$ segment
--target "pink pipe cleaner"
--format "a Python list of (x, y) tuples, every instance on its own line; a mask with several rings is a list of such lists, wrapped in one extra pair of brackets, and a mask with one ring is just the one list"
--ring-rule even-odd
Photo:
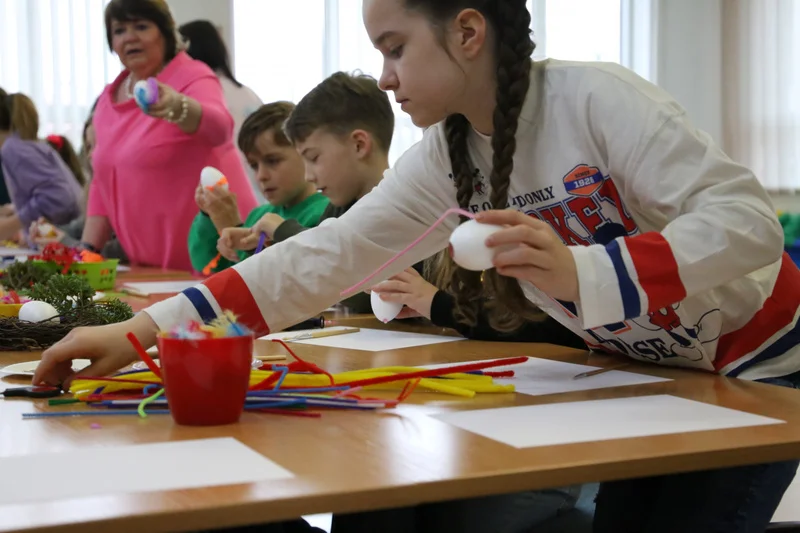
[(343, 296), (360, 288), (376, 276), (387, 268), (399, 258), (404, 255), (417, 245), (450, 215), (456, 213), (474, 219), (476, 215), (460, 208), (450, 208), (433, 224), (421, 235), (404, 249), (398, 253), (371, 274), (353, 286), (346, 289), (341, 292), (339, 296)]

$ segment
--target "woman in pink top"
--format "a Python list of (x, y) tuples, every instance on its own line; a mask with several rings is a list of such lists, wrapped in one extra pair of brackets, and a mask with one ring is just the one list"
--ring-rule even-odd
[[(112, 0), (104, 13), (109, 46), (120, 58), (125, 69), (99, 98), (93, 120), (97, 141), (92, 157), (94, 176), (90, 188), (82, 246), (92, 250), (101, 250), (113, 229), (132, 264), (191, 270), (187, 244), (188, 233), (196, 211), (194, 196), (202, 167), (215, 166), (226, 175), (231, 191), (237, 195), (238, 206), (242, 219), (257, 205), (233, 142), (233, 121), (226, 107), (220, 83), (214, 73), (203, 63), (193, 60), (179, 50), (174, 21), (164, 0)], [(135, 82), (155, 76), (159, 85), (159, 100), (144, 113), (131, 96)]]

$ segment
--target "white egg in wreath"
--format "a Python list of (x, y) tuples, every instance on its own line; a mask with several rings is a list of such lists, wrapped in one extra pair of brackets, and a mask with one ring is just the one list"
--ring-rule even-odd
[(48, 303), (40, 301), (29, 301), (22, 305), (19, 311), (18, 318), (20, 321), (27, 322), (36, 323), (48, 321), (58, 321), (59, 317), (59, 313), (53, 306)]

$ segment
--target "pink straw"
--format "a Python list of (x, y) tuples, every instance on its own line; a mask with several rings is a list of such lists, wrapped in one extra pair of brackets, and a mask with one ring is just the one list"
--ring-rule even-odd
[(450, 208), (429, 228), (421, 235), (404, 249), (398, 253), (371, 274), (353, 286), (346, 289), (341, 292), (339, 296), (343, 296), (360, 288), (380, 273), (422, 241), (426, 237), (451, 214), (456, 213), (474, 219), (476, 215), (460, 208)]

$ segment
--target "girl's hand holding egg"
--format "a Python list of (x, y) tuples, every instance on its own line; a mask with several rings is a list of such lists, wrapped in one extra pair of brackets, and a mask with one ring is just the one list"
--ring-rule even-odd
[(413, 268), (409, 268), (384, 282), (378, 284), (372, 288), (372, 298), (378, 297), (385, 303), (398, 304), (408, 306), (394, 318), (409, 318), (415, 316), (422, 316), (430, 319), (432, 302), (438, 290), (435, 286), (429, 283)]
[[(486, 225), (503, 226), (500, 230), (492, 231), (487, 235), (481, 235), (477, 242), (482, 243), (492, 252), (491, 265), (495, 267), (500, 275), (512, 277), (530, 282), (553, 298), (571, 302), (579, 302), (579, 288), (576, 263), (572, 253), (546, 222), (514, 210), (507, 209), (486, 211), (476, 214), (476, 226)], [(453, 258), (458, 263), (458, 253)], [(450, 246), (454, 246), (452, 237)]]

